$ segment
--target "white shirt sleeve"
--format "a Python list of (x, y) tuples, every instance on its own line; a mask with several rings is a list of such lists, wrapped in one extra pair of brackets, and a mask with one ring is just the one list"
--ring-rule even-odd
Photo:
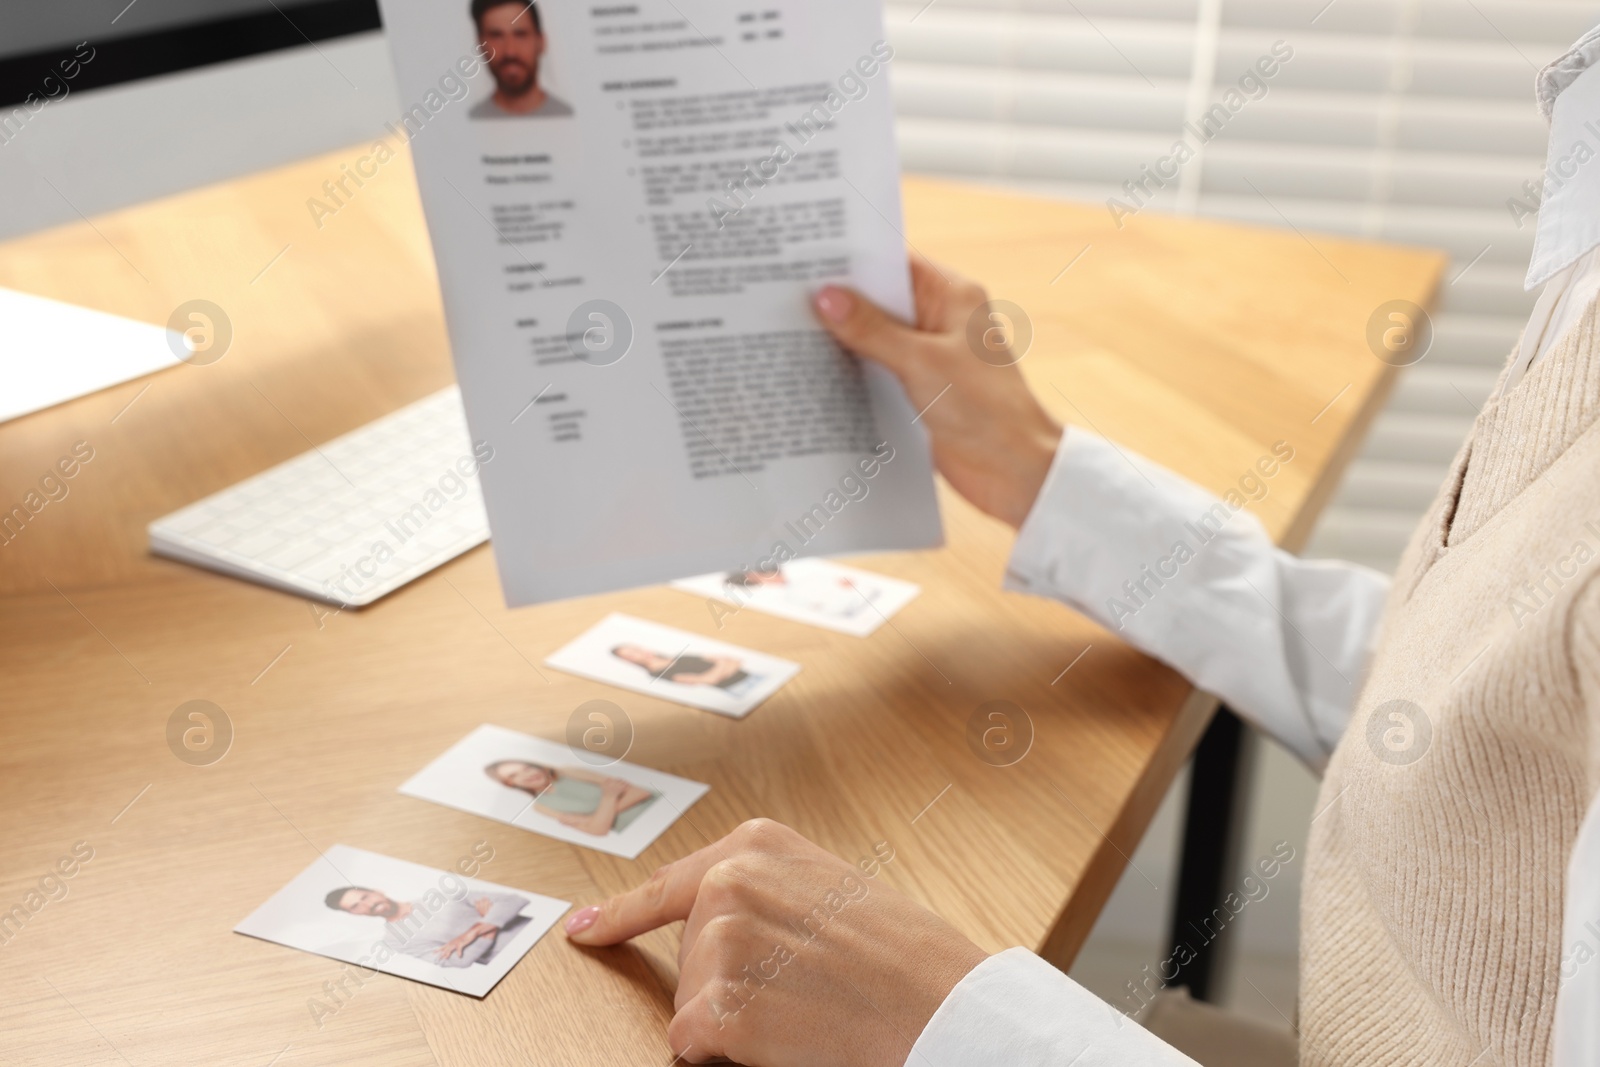
[(925, 1027), (906, 1060), (906, 1067), (1068, 1067), (1198, 1067), (1195, 1062), (1118, 1012), (1040, 958), (1020, 947), (989, 957), (958, 983)]
[(1007, 588), (1057, 598), (1116, 632), (1129, 643), (1168, 664), (1282, 743), (1320, 772), (1347, 723), (1381, 620), (1390, 580), (1373, 570), (1349, 563), (1302, 560), (1277, 548), (1252, 514), (1241, 506), (1247, 492), (1263, 498), (1295, 452), (1283, 442), (1241, 478), (1241, 488), (1225, 502), (1177, 475), (1098, 436), (1073, 428), (1064, 435), (1045, 484), (1017, 539), (1007, 572)]

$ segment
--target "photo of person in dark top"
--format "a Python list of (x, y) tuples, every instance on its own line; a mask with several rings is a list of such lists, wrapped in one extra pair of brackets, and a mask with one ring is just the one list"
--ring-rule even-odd
[[(547, 657), (546, 664), (591, 680), (719, 714), (742, 717), (768, 699), (800, 671), (799, 664), (747, 648), (614, 612)], [(721, 574), (705, 575), (715, 589), (721, 589)]]
[(612, 648), (612, 654), (622, 660), (640, 667), (654, 678), (668, 681), (681, 685), (704, 685), (735, 693), (747, 691), (760, 678), (744, 670), (739, 659), (729, 656), (701, 656), (686, 652), (673, 658), (637, 645), (625, 644)]

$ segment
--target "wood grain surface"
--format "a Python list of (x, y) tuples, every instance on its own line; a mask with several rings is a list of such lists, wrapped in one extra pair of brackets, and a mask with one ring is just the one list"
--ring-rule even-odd
[[(482, 878), (585, 904), (598, 900), (759, 814), (785, 821), (848, 859), (891, 845), (885, 880), (939, 911), (989, 950), (1024, 944), (1069, 965), (1215, 703), (1064, 606), (999, 590), (1012, 534), (940, 487), (949, 544), (939, 551), (862, 558), (861, 565), (923, 585), (923, 595), (871, 638), (857, 640), (744, 610), (718, 625), (702, 600), (660, 587), (507, 612), (487, 549), (478, 549), (361, 612), (332, 613), (293, 597), (148, 556), (147, 522), (431, 392), (452, 381), (436, 277), (409, 161), (397, 159), (319, 230), (304, 203), (355, 149), (0, 245), (0, 284), (162, 324), (185, 300), (212, 300), (231, 320), (235, 340), (217, 364), (179, 367), (0, 426), (0, 509), (20, 500), (59, 458), (86, 441), (94, 457), (0, 554), (0, 911), (21, 903), (80, 841), (94, 853), (0, 948), (0, 1061), (9, 1064), (423, 1065), (666, 1065), (677, 930), (590, 953), (547, 935), (484, 1001), (379, 975), (318, 1024), (308, 1006), (342, 965), (230, 933), (231, 927), (335, 842), (448, 868), (484, 840), (496, 851)], [(1444, 264), (1439, 254), (1144, 214), (1117, 230), (1105, 210), (913, 179), (905, 185), (910, 244), (1024, 309), (1035, 335), (1022, 367), (1050, 410), (1223, 492), (1280, 440), (1296, 450), (1254, 510), (1282, 544), (1300, 546), (1393, 379), (1364, 341), (1368, 317), (1387, 300), (1427, 302)], [(598, 696), (620, 703), (636, 726), (631, 760), (709, 783), (713, 791), (634, 862), (602, 855), (396, 794), (401, 781), (484, 721), (560, 740), (576, 706)], [(563, 675), (541, 665), (544, 656), (614, 609), (798, 660), (803, 672), (746, 720), (734, 721)], [(167, 718), (191, 698), (219, 704), (235, 733), (227, 756), (207, 767), (183, 764), (166, 747)], [(1032, 719), (1033, 746), (1015, 766), (994, 768), (968, 748), (967, 721), (988, 700), (1012, 700)]]

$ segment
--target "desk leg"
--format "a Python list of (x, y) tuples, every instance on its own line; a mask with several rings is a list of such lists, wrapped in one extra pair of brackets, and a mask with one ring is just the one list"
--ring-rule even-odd
[(1236, 870), (1245, 812), (1244, 791), (1248, 785), (1246, 752), (1249, 738), (1242, 722), (1227, 707), (1220, 707), (1195, 750), (1189, 784), (1179, 881), (1174, 903), (1170, 944), (1189, 947), (1194, 956), (1181, 963), (1185, 956), (1174, 957), (1178, 972), (1167, 984), (1174, 987), (1187, 986), (1195, 1000), (1211, 1001), (1221, 995), (1221, 974), (1231, 923), (1218, 923), (1214, 917), (1228, 891), (1227, 883)]

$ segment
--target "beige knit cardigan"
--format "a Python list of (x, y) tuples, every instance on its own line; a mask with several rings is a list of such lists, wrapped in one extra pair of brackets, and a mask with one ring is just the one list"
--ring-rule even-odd
[(1600, 367), (1600, 305), (1592, 305), (1576, 328), (1509, 390), (1504, 375), (1400, 565), (1385, 616), (1380, 646), (1350, 723), (1329, 764), (1312, 829), (1302, 909), (1301, 1063), (1309, 1067), (1549, 1065), (1559, 968), (1565, 871), (1576, 833), (1600, 782)]

